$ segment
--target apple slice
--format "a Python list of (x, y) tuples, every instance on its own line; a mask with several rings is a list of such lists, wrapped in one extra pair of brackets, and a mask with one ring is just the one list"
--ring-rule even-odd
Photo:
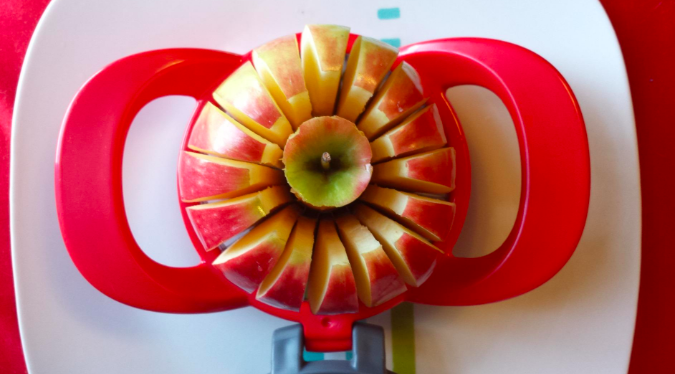
[(187, 208), (187, 213), (198, 237), (206, 250), (212, 250), (227, 240), (240, 233), (264, 217), (277, 208), (293, 200), (288, 187), (284, 186), (274, 186), (261, 191), (220, 202), (196, 205)]
[(291, 235), (281, 256), (274, 267), (261, 283), (256, 296), (257, 300), (276, 307), (291, 310), (298, 311), (303, 301), (311, 264), (315, 230), (317, 220), (305, 217), (300, 217)]
[(333, 25), (306, 25), (302, 33), (301, 42), (301, 59), (305, 82), (311, 102), (313, 114), (317, 116), (329, 116), (333, 114), (347, 47), (350, 29), (346, 27)]
[(414, 192), (441, 194), (451, 192), (455, 187), (455, 153), (454, 148), (443, 148), (437, 150), (393, 160), (374, 165), (372, 179), (373, 183), (389, 187), (393, 187)]
[(382, 80), (389, 71), (398, 54), (398, 49), (387, 43), (371, 38), (359, 36), (354, 43), (348, 58), (347, 65), (342, 80), (342, 88), (337, 108), (337, 115), (355, 123), (357, 118), (364, 110), (366, 105)]
[(292, 131), (291, 125), (275, 102), (250, 62), (246, 62), (224, 80), (213, 94), (214, 100), (238, 121), (259, 135), (283, 147)]
[(231, 160), (185, 151), (180, 156), (178, 171), (179, 192), (182, 201), (191, 202), (230, 198), (257, 191), (269, 186), (284, 184), (285, 180), (284, 173), (280, 170), (252, 163)]
[(425, 239), (397, 222), (362, 204), (357, 204), (354, 209), (354, 213), (360, 222), (367, 226), (376, 239), (382, 244), (383, 248), (406, 283), (411, 286), (418, 287), (428, 279), (436, 265), (437, 259), (443, 252)]
[(293, 193), (304, 203), (318, 209), (327, 209), (346, 205), (358, 198), (368, 185), (372, 171), (370, 163), (371, 151), (369, 142), (352, 122), (336, 116), (330, 117), (316, 117), (304, 123), (289, 139), (283, 155), (283, 161), (286, 166), (284, 173)]
[(436, 105), (434, 104), (423, 109), (410, 116), (402, 123), (384, 134), (371, 143), (371, 147), (373, 152), (373, 163), (388, 159), (432, 150), (443, 147), (447, 142), (442, 123)]
[(336, 221), (339, 233), (347, 252), (357, 286), (358, 295), (361, 301), (368, 307), (377, 306), (397, 296), (406, 291), (405, 283), (401, 279), (396, 269), (378, 241), (373, 236), (369, 230), (364, 226), (350, 213), (337, 218)]
[(405, 62), (401, 62), (396, 68), (378, 91), (370, 104), (358, 123), (359, 129), (365, 133), (369, 140), (372, 140), (378, 136), (396, 125), (402, 121), (425, 103), (426, 99), (423, 95), (423, 91), (419, 76), (413, 67)]
[(255, 290), (272, 269), (283, 252), (294, 225), (300, 213), (299, 208), (295, 205), (291, 205), (260, 223), (236, 242), (227, 248), (213, 263), (216, 268), (222, 271), (226, 278), (236, 285), (249, 293)]
[(330, 314), (353, 313), (358, 311), (358, 299), (356, 285), (348, 257), (336, 230), (334, 221), (325, 219), (320, 221), (311, 267), (307, 295), (311, 310), (315, 314)]
[(282, 150), (278, 145), (261, 137), (236, 121), (217, 107), (209, 102), (203, 108), (190, 134), (188, 142), (188, 148), (201, 152), (231, 159), (264, 164), (279, 168), (284, 168), (281, 162)]
[(361, 200), (371, 204), (391, 214), (421, 235), (427, 239), (433, 241), (440, 241), (445, 240), (452, 226), (456, 207), (454, 203), (413, 194), (391, 189), (370, 185), (361, 196)]
[(312, 109), (308, 92), (305, 86), (297, 39), (295, 35), (289, 35), (275, 40), (255, 49), (252, 53), (252, 61), (265, 86), (290, 122), (295, 129), (306, 120), (310, 119)]

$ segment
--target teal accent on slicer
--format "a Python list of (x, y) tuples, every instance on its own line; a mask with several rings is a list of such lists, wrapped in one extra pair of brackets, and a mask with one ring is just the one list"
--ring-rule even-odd
[(401, 46), (401, 42), (400, 38), (384, 38), (386, 39), (381, 39), (382, 41), (391, 45), (397, 48), (398, 48)]
[(324, 360), (324, 354), (319, 352), (312, 352), (305, 350), (303, 350), (303, 357), (304, 361), (308, 362), (313, 361), (320, 361)]
[(393, 8), (384, 8), (378, 9), (377, 14), (378, 18), (381, 20), (397, 19), (400, 18), (400, 9), (397, 7)]

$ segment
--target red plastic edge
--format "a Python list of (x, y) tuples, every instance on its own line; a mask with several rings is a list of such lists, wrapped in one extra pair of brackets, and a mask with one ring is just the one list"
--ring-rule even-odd
[(158, 97), (177, 94), (199, 97), (216, 81), (236, 68), (241, 62), (240, 56), (214, 51), (191, 49), (175, 49), (142, 53), (119, 60), (103, 69), (84, 85), (72, 102), (64, 121), (58, 144), (55, 174), (57, 212), (64, 241), (75, 264), (84, 277), (99, 290), (113, 299), (135, 307), (156, 311), (182, 313), (207, 312), (230, 309), (247, 305), (245, 293), (221, 283), (210, 264), (204, 263), (191, 268), (173, 268), (156, 263), (144, 254), (133, 238), (126, 219), (122, 193), (122, 157), (127, 131), (136, 113), (148, 102)]
[(504, 244), (491, 254), (478, 258), (449, 258), (440, 263), (429, 280), (418, 289), (410, 292), (409, 300), (433, 305), (473, 305), (498, 301), (525, 293), (543, 284), (562, 268), (575, 250), (585, 225), (590, 195), (590, 163), (587, 137), (581, 112), (572, 91), (560, 73), (543, 58), (528, 50), (513, 44), (495, 40), (471, 38), (461, 38), (423, 42), (403, 48), (399, 58), (416, 68), (426, 89), (444, 92), (450, 87), (469, 84), (481, 86), (491, 90), (503, 101), (512, 117), (519, 141), (522, 172), (521, 202), (515, 225)]

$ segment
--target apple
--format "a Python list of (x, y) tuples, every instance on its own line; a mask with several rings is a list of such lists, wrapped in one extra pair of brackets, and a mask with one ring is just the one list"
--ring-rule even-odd
[(370, 185), (362, 195), (361, 200), (370, 204), (392, 215), (398, 220), (405, 224), (427, 239), (433, 241), (440, 241), (445, 240), (452, 226), (456, 208), (454, 203), (387, 188), (379, 187), (375, 185)]
[(289, 139), (283, 153), (284, 171), (287, 180), (297, 198), (308, 206), (320, 209), (327, 209), (344, 206), (356, 200), (367, 186), (371, 177), (372, 169), (370, 165), (371, 151), (369, 142), (353, 123), (337, 116), (331, 117), (316, 117), (304, 123)]
[(435, 104), (422, 109), (409, 117), (402, 123), (384, 134), (372, 142), (371, 145), (373, 156), (372, 163), (378, 162), (392, 158), (428, 151), (443, 147), (447, 142), (442, 123), (436, 106)]
[(188, 148), (200, 152), (231, 159), (264, 164), (278, 168), (284, 168), (281, 163), (282, 151), (278, 145), (261, 137), (236, 121), (213, 104), (209, 102), (203, 108), (191, 131), (188, 141)]
[(306, 301), (313, 314), (327, 315), (359, 312), (359, 308), (388, 305), (409, 289), (424, 284), (445, 254), (432, 243), (447, 240), (457, 207), (438, 195), (451, 193), (455, 187), (455, 150), (449, 146), (437, 106), (427, 103), (418, 73), (406, 62), (397, 63), (398, 49), (375, 39), (357, 35), (345, 59), (350, 36), (348, 27), (329, 25), (307, 25), (299, 39), (292, 35), (279, 38), (254, 49), (248, 59), (217, 86), (197, 117), (179, 161), (178, 179), (180, 199), (187, 203), (186, 214), (205, 250), (224, 249), (213, 263), (230, 282), (271, 307), (298, 312)]
[(343, 68), (350, 29), (346, 27), (333, 25), (306, 25), (302, 33), (301, 40), (301, 59), (305, 82), (311, 102), (313, 115), (318, 116), (329, 116), (334, 114), (335, 104)]
[(220, 158), (191, 152), (185, 151), (180, 156), (178, 171), (179, 193), (182, 200), (188, 202), (202, 201), (236, 197), (274, 185), (284, 184), (285, 178), (281, 170), (257, 164)]
[(364, 111), (366, 105), (385, 76), (388, 72), (398, 55), (398, 49), (387, 43), (371, 38), (360, 36), (354, 42), (348, 58), (347, 65), (342, 80), (342, 88), (338, 102), (337, 115), (355, 123), (360, 114)]
[(300, 213), (299, 208), (295, 205), (291, 205), (274, 214), (255, 227), (228, 248), (213, 262), (213, 266), (222, 271), (226, 278), (236, 285), (249, 293), (255, 290), (272, 269), (283, 252), (294, 225)]
[(358, 122), (359, 129), (365, 133), (369, 140), (372, 140), (399, 123), (419, 108), (426, 102), (418, 73), (416, 72), (414, 68), (405, 62), (401, 62), (395, 69), (379, 90)]
[(292, 131), (291, 125), (264, 85), (251, 63), (246, 62), (224, 80), (216, 89), (213, 94), (214, 100), (238, 121), (255, 133), (283, 147)]
[(274, 267), (262, 282), (257, 292), (257, 300), (276, 307), (291, 310), (298, 311), (303, 301), (308, 280), (314, 243), (314, 234), (317, 220), (306, 217), (300, 217), (297, 222), (282, 254)]
[(317, 314), (336, 314), (357, 312), (359, 307), (356, 284), (350, 263), (344, 246), (339, 237), (333, 220), (327, 219), (322, 219), (319, 225), (310, 272), (307, 295), (312, 313)]
[(357, 287), (357, 291), (360, 299), (366, 306), (371, 307), (377, 306), (397, 296), (406, 291), (405, 283), (401, 279), (396, 269), (380, 244), (366, 227), (362, 225), (352, 214), (341, 215), (336, 220), (339, 234), (345, 247), (353, 272)]
[(305, 85), (297, 38), (293, 34), (275, 40), (255, 49), (252, 53), (252, 60), (254, 66), (271, 95), (295, 129), (302, 123), (311, 118), (312, 108), (308, 92)]
[(397, 159), (374, 165), (374, 169), (371, 182), (382, 186), (399, 188), (407, 191), (438, 194), (448, 193), (455, 189), (455, 153), (454, 148), (443, 148), (432, 151)]
[(436, 265), (437, 259), (444, 253), (421, 236), (397, 222), (362, 204), (358, 204), (352, 209), (359, 221), (367, 227), (382, 246), (401, 276), (408, 285), (418, 287), (428, 279)]
[(260, 191), (224, 201), (191, 206), (187, 208), (187, 214), (201, 243), (207, 251), (216, 248), (224, 242), (245, 230), (274, 210), (294, 200), (287, 186), (275, 186)]

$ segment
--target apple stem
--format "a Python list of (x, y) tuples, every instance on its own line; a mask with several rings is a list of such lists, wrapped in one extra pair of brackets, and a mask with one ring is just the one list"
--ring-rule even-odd
[(321, 157), (321, 165), (324, 170), (328, 170), (330, 169), (330, 165), (331, 157), (329, 153), (328, 152), (324, 152)]

